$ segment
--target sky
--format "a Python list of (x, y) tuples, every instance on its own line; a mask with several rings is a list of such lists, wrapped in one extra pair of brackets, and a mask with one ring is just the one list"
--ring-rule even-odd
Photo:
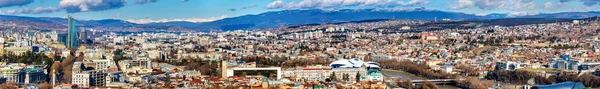
[(142, 24), (156, 22), (182, 21), (195, 22), (208, 22), (221, 19), (252, 14), (258, 14), (270, 11), (275, 11), (301, 9), (322, 9), (326, 10), (339, 9), (370, 9), (374, 8), (389, 9), (400, 9), (423, 8), (454, 12), (460, 12), (479, 15), (486, 15), (492, 13), (503, 13), (515, 16), (532, 15), (543, 13), (574, 12), (600, 11), (600, 0), (0, 0), (0, 14), (5, 15), (9, 15), (39, 17), (59, 17), (63, 18), (69, 15), (77, 19), (86, 20), (113, 19), (119, 19)]

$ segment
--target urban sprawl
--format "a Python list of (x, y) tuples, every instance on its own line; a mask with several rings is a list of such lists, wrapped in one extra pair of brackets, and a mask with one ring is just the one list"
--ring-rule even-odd
[(62, 31), (44, 30), (5, 30), (1, 32), (0, 45), (0, 89), (7, 89), (129, 89), (171, 89), (175, 88), (186, 89), (394, 89), (398, 88), (411, 89), (451, 89), (455, 88), (472, 89), (565, 89), (600, 88), (600, 39), (600, 22), (596, 19), (572, 20), (574, 21), (510, 26), (479, 26), (475, 28), (461, 29), (419, 30), (423, 24), (452, 21), (389, 20), (369, 22), (310, 25), (289, 27), (269, 28), (261, 30), (249, 31), (240, 30), (221, 32), (121, 32), (96, 30), (78, 25), (69, 17), (68, 28)]

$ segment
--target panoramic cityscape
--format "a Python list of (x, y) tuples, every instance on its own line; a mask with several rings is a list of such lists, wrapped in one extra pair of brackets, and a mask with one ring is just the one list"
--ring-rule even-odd
[(0, 89), (596, 89), (600, 88), (600, 1), (596, 0), (0, 0)]

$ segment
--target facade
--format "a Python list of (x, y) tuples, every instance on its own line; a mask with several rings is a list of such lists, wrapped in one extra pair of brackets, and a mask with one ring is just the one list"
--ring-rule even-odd
[(96, 70), (104, 70), (108, 68), (109, 64), (111, 64), (111, 60), (102, 59), (100, 60), (92, 60), (93, 64), (94, 62), (96, 66), (95, 67)]
[(573, 70), (577, 70), (581, 69), (580, 67), (583, 62), (583, 61), (572, 59), (564, 59), (564, 57), (561, 61), (561, 59), (555, 59), (550, 61), (549, 65), (551, 68), (560, 69)]
[(57, 41), (60, 42), (61, 42), (65, 45), (67, 45), (68, 35), (69, 34), (58, 34), (57, 37)]
[(74, 72), (72, 75), (72, 84), (78, 85), (80, 87), (84, 88), (88, 88), (90, 84), (90, 76), (89, 72), (85, 71), (81, 72)]
[(104, 86), (106, 85), (106, 81), (105, 70), (89, 70), (90, 78), (90, 86)]
[(496, 69), (509, 70), (513, 70), (521, 68), (527, 68), (529, 64), (527, 63), (515, 62), (509, 61), (505, 61), (507, 62), (497, 62), (496, 65)]
[(343, 75), (345, 74), (349, 75), (349, 79), (357, 79), (356, 74), (365, 75), (366, 75), (367, 71), (367, 69), (365, 68), (333, 68), (332, 71), (332, 73), (335, 73), (335, 75), (337, 78), (338, 79), (343, 79)]
[(379, 70), (375, 70), (371, 69), (373, 70), (369, 70), (367, 74), (367, 75), (362, 76), (365, 77), (361, 79), (364, 79), (366, 81), (383, 81), (383, 75)]
[(560, 83), (549, 85), (534, 86), (530, 89), (586, 89), (586, 87), (580, 82), (562, 82), (564, 83)]
[[(279, 67), (271, 67), (269, 68), (228, 68), (226, 72), (225, 71), (226, 75), (225, 77), (228, 77), (236, 75), (241, 75), (241, 73), (246, 72), (248, 76), (254, 75), (258, 76), (265, 75), (273, 74), (275, 76), (272, 76), (278, 78), (276, 79), (281, 79), (282, 73), (281, 68)], [(253, 72), (257, 72), (258, 73), (253, 73)], [(260, 74), (262, 75), (257, 75)]]
[(47, 74), (45, 74), (43, 69), (37, 68), (27, 68), (20, 71), (19, 75), (20, 73), (20, 78), (24, 78), (24, 81), (20, 81), (19, 84), (23, 84), (36, 83), (36, 84), (38, 83), (45, 82), (48, 78)]
[(80, 87), (84, 88), (88, 88), (90, 84), (90, 73), (89, 71), (85, 71), (85, 68), (84, 63), (80, 62), (76, 62), (73, 64), (72, 75), (72, 79), (71, 84), (78, 85)]
[(124, 82), (125, 79), (123, 77), (123, 72), (118, 71), (116, 72), (106, 72), (105, 75), (106, 75), (105, 78), (106, 76), (105, 80), (105, 84), (107, 85), (114, 82)]
[[(295, 77), (300, 79), (304, 79), (308, 81), (324, 81), (329, 78), (330, 78), (331, 74), (335, 73), (336, 78), (339, 79), (343, 79), (343, 75), (345, 74), (349, 75), (348, 78), (351, 79), (356, 79), (356, 74), (361, 74), (359, 75), (363, 76), (367, 74), (367, 69), (366, 67), (358, 68), (336, 68), (320, 66), (307, 66), (309, 67), (296, 68), (292, 68), (284, 70), (282, 76), (287, 77)], [(374, 69), (372, 70), (376, 70), (378, 69)]]
[(23, 47), (5, 47), (4, 50), (8, 52), (12, 52), (16, 54), (16, 55), (20, 55), (28, 51), (32, 51), (31, 49), (33, 48), (30, 46), (25, 46)]
[(296, 78), (305, 79), (309, 81), (323, 81), (327, 78), (329, 77), (332, 72), (332, 68), (331, 67), (313, 66), (312, 67), (294, 68), (285, 70), (284, 72), (285, 72), (283, 76), (288, 77), (290, 77), (295, 76)]
[(69, 48), (78, 48), (79, 44), (78, 36), (77, 33), (78, 33), (76, 27), (74, 18), (73, 18), (70, 16), (68, 16), (68, 29), (67, 46)]
[(20, 70), (21, 72), (22, 67), (19, 67), (21, 66), (15, 64), (11, 64), (6, 67), (2, 68), (2, 75), (6, 78), (6, 82), (10, 82), (17, 83), (22, 82), (24, 78), (21, 78), (21, 76), (19, 76)]

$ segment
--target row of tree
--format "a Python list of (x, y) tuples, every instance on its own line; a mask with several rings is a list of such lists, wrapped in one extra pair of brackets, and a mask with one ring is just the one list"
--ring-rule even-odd
[(397, 79), (396, 81), (396, 85), (397, 87), (401, 87), (407, 89), (440, 89), (437, 85), (432, 82), (427, 81), (423, 82), (424, 83), (420, 86), (414, 86), (414, 84), (413, 84), (411, 79)]
[(555, 84), (558, 83), (571, 81), (574, 82), (579, 82), (583, 83), (586, 87), (593, 87), (597, 88), (600, 87), (600, 77), (590, 74), (585, 74), (581, 75), (574, 73), (567, 73), (563, 72), (556, 75), (552, 75), (547, 77), (540, 76), (536, 76), (535, 78), (535, 82), (536, 84), (545, 85)]
[[(10, 51), (2, 55), (2, 57), (0, 57), (0, 60), (2, 60), (2, 62), (11, 63), (24, 63), (28, 65), (49, 65), (53, 62), (52, 58), (49, 57), (42, 53), (35, 53), (31, 51), (26, 51), (26, 52), (19, 55), (18, 55), (13, 52)], [(44, 63), (46, 64), (43, 64)]]
[(378, 61), (381, 65), (383, 69), (387, 69), (400, 70), (417, 75), (432, 79), (452, 79), (456, 77), (457, 75), (450, 74), (442, 72), (436, 72), (429, 70), (429, 68), (427, 65), (423, 64), (418, 64), (414, 62), (410, 61), (406, 61), (388, 60), (381, 60), (379, 61)]
[(600, 77), (590, 74), (584, 74), (580, 75), (576, 73), (570, 73), (562, 72), (558, 74), (546, 77), (539, 75), (538, 75), (534, 72), (523, 70), (507, 71), (509, 70), (496, 70), (491, 72), (486, 75), (487, 80), (488, 79), (514, 84), (528, 84), (529, 79), (534, 79), (535, 84), (543, 85), (547, 85), (559, 83), (564, 82), (579, 82), (583, 83), (586, 87), (600, 87)]
[(516, 84), (527, 84), (527, 81), (535, 77), (537, 75), (533, 72), (532, 72), (524, 70), (517, 70), (513, 71), (505, 70), (495, 70), (490, 72), (484, 77), (487, 79), (494, 80), (507, 83)]
[(487, 80), (480, 80), (474, 77), (468, 77), (464, 79), (459, 79), (454, 82), (456, 82), (456, 86), (463, 88), (474, 89), (486, 89), (493, 86), (494, 85), (493, 81)]
[(455, 68), (456, 69), (457, 69), (461, 70), (466, 73), (467, 76), (477, 76), (479, 75), (478, 71), (479, 73), (478, 69), (480, 68), (477, 68), (471, 65), (465, 64), (458, 64), (460, 65), (456, 65)]

